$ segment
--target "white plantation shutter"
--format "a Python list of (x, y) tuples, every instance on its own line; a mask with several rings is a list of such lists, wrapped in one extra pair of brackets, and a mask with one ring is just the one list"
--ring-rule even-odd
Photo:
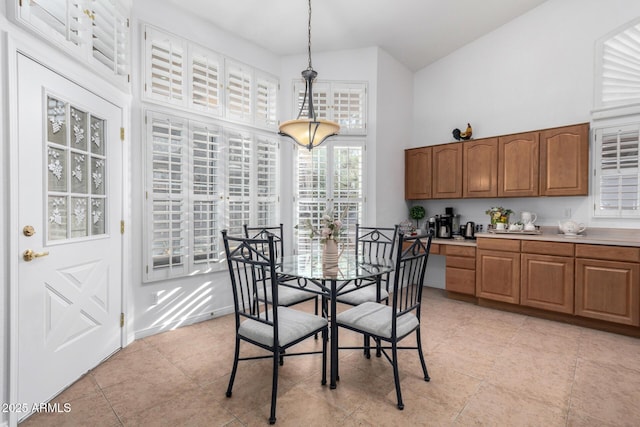
[(115, 75), (115, 80), (128, 84), (130, 63), (129, 20), (131, 0), (24, 0), (19, 3), (17, 21), (20, 24), (35, 31), (48, 41), (53, 42), (79, 60), (87, 63), (97, 71), (110, 77)]
[(243, 224), (250, 223), (251, 217), (251, 162), (252, 140), (249, 133), (240, 131), (230, 130), (227, 134), (227, 189), (228, 229), (230, 235), (244, 235)]
[(128, 11), (124, 3), (118, 0), (91, 0), (92, 22), (92, 56), (111, 70), (115, 75), (127, 76), (129, 72), (129, 24)]
[(598, 101), (600, 107), (607, 107), (631, 104), (640, 102), (640, 23), (636, 19), (636, 23), (612, 36), (608, 36), (597, 43), (599, 72), (598, 89), (600, 95)]
[[(341, 127), (339, 134), (366, 135), (366, 83), (358, 82), (313, 82), (314, 109), (318, 118), (336, 121)], [(297, 80), (294, 84), (294, 105), (296, 112), (300, 111), (304, 99), (305, 89), (305, 83)], [(308, 117), (308, 107), (306, 103), (301, 113), (301, 117)]]
[[(328, 145), (322, 145), (310, 151), (305, 149), (296, 149), (297, 155), (296, 163), (297, 167), (296, 173), (297, 189), (296, 205), (297, 215), (296, 224), (302, 224), (310, 221), (316, 229), (320, 228), (322, 216), (327, 208), (328, 178), (327, 167)], [(309, 230), (302, 228), (297, 229), (297, 254), (305, 254), (320, 250), (318, 240), (310, 240), (309, 235)]]
[(333, 118), (341, 127), (340, 133), (345, 134), (363, 135), (366, 134), (366, 85), (363, 83), (333, 83), (332, 90)]
[(200, 266), (204, 265), (209, 266), (220, 261), (222, 248), (220, 246), (220, 219), (222, 209), (223, 177), (221, 153), (222, 137), (221, 127), (198, 123), (191, 123), (190, 128), (191, 151), (192, 155), (191, 168), (193, 188), (192, 193), (192, 233), (193, 263)]
[(146, 194), (151, 207), (147, 221), (152, 248), (147, 265), (149, 278), (160, 279), (178, 276), (184, 273), (187, 253), (187, 232), (186, 225), (188, 210), (188, 196), (185, 166), (188, 153), (188, 129), (185, 121), (157, 113), (148, 113), (146, 118), (147, 122), (147, 133), (150, 137), (149, 164), (152, 169), (147, 175), (151, 182), (149, 186), (151, 191)]
[(165, 101), (177, 105), (185, 105), (186, 98), (184, 65), (186, 49), (184, 42), (180, 39), (176, 38), (147, 26), (145, 30), (146, 46), (146, 53), (145, 86), (144, 93), (147, 98)]
[(595, 216), (610, 217), (640, 217), (640, 173), (639, 162), (640, 140), (640, 124), (595, 129), (596, 147), (596, 185)]
[(256, 88), (255, 103), (255, 125), (273, 128), (277, 127), (277, 103), (278, 81), (276, 78), (256, 73), (255, 84)]
[(279, 201), (278, 197), (279, 187), (279, 160), (278, 141), (275, 137), (263, 135), (256, 135), (255, 153), (256, 161), (256, 166), (254, 169), (256, 172), (256, 208), (257, 216), (255, 224), (258, 226), (271, 226), (279, 223)]
[(226, 117), (230, 119), (246, 122), (251, 122), (252, 118), (252, 91), (253, 73), (250, 68), (241, 64), (231, 61), (227, 61), (225, 65), (226, 79)]
[(221, 90), (222, 84), (221, 80), (222, 76), (222, 68), (223, 58), (218, 54), (194, 47), (190, 47), (190, 56), (189, 60), (190, 72), (190, 95), (189, 99), (192, 107), (199, 110), (203, 110), (218, 116), (222, 114), (221, 107), (222, 103)]

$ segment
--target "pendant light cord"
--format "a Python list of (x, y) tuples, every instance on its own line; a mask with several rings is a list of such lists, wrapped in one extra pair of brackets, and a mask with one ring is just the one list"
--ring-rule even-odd
[(310, 70), (312, 69), (311, 52), (311, 0), (308, 0), (308, 7), (309, 11), (308, 16), (308, 69)]

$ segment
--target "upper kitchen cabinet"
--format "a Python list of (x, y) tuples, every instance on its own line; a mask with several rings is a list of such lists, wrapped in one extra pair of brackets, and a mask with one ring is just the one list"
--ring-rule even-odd
[(431, 198), (432, 184), (431, 174), (432, 162), (432, 147), (422, 147), (418, 148), (405, 150), (405, 200), (421, 200)]
[(498, 197), (530, 197), (539, 195), (539, 132), (528, 132), (524, 133), (502, 136), (498, 138)]
[(472, 141), (463, 142), (463, 198), (497, 197), (498, 191), (498, 138), (489, 138)]
[(435, 146), (432, 147), (433, 165), (432, 180), (433, 178), (432, 189), (432, 198), (462, 198), (462, 167), (463, 143), (454, 143)]
[(589, 155), (589, 123), (545, 130), (540, 132), (540, 195), (547, 196), (557, 196), (588, 195)]

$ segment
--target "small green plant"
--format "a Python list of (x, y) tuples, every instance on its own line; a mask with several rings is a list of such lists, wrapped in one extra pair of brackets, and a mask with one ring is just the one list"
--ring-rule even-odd
[(416, 220), (416, 229), (419, 228), (419, 220), (423, 219), (425, 217), (426, 213), (425, 208), (419, 205), (418, 205), (411, 207), (409, 212), (410, 218)]

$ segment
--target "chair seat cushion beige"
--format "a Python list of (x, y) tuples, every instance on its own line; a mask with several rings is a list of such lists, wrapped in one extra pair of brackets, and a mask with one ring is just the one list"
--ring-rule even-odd
[[(315, 315), (286, 307), (278, 306), (279, 346), (285, 346), (315, 332), (328, 324), (327, 319)], [(238, 330), (238, 334), (246, 338), (264, 345), (273, 346), (273, 326), (253, 319), (248, 319), (242, 322)], [(268, 315), (269, 321), (273, 320), (271, 309), (269, 310)]]
[[(370, 334), (386, 338), (391, 338), (392, 320), (393, 310), (391, 306), (373, 302), (366, 302), (340, 313), (336, 317), (337, 323), (348, 327), (352, 327)], [(414, 330), (419, 326), (419, 321), (413, 313), (406, 313), (397, 319), (396, 332), (398, 337), (402, 337), (408, 334)]]
[[(341, 294), (337, 296), (336, 300), (339, 302), (355, 306), (367, 302), (377, 302), (376, 293), (376, 284), (361, 287), (355, 290), (356, 286), (355, 284), (350, 284), (341, 289)], [(381, 289), (380, 292), (381, 301), (389, 297), (389, 293), (385, 289)]]
[[(281, 306), (289, 306), (315, 298), (317, 295), (311, 292), (280, 285), (278, 288), (278, 304)], [(267, 300), (270, 304), (272, 301), (271, 288), (267, 287)], [(264, 300), (264, 292), (261, 288), (258, 292), (258, 300)]]

